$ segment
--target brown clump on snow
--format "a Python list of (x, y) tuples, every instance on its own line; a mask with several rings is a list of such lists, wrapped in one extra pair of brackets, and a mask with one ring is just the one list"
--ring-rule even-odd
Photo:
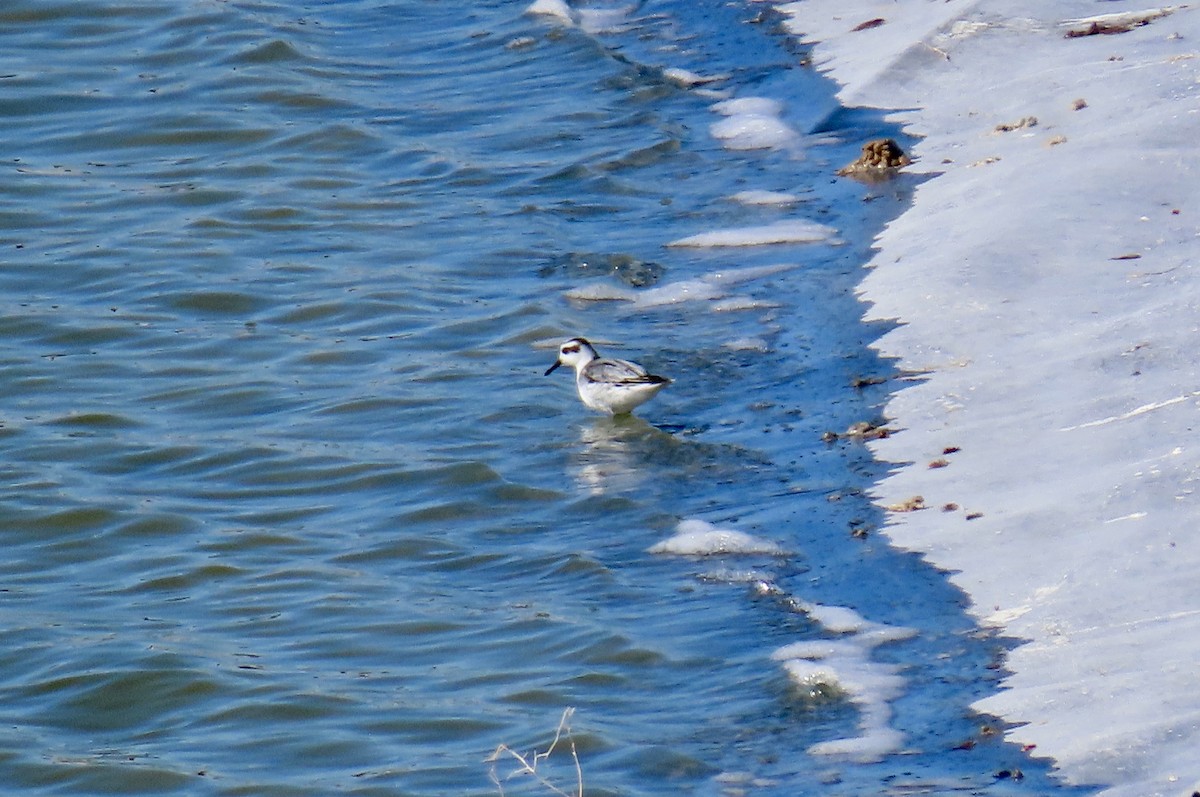
[(865, 175), (886, 175), (903, 166), (910, 164), (911, 160), (894, 140), (889, 138), (872, 140), (863, 145), (861, 156), (855, 161), (839, 170), (837, 174), (846, 176)]

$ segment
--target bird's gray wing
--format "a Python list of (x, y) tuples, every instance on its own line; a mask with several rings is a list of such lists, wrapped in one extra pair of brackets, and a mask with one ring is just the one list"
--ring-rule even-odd
[(592, 361), (585, 370), (584, 376), (588, 381), (595, 382), (623, 384), (660, 383), (664, 378), (651, 375), (640, 365), (627, 361), (606, 358)]

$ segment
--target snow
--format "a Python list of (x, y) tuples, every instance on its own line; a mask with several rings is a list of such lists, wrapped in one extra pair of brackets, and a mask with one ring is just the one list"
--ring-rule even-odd
[[(931, 510), (892, 514), (886, 531), (897, 546), (922, 552), (971, 596), (978, 619), (1024, 641), (1009, 656), (1003, 690), (975, 707), (1014, 722), (1010, 738), (1054, 759), (1064, 781), (1097, 786), (1105, 797), (1180, 796), (1200, 789), (1200, 625), (1200, 445), (1193, 441), (1200, 385), (1200, 159), (1195, 144), (1200, 124), (1200, 8), (1076, 0), (952, 0), (924, 2), (807, 0), (780, 5), (788, 30), (815, 43), (815, 63), (840, 84), (843, 103), (883, 108), (919, 140), (909, 172), (926, 172), (911, 208), (882, 233), (861, 290), (869, 318), (901, 322), (875, 345), (904, 370), (928, 375), (898, 390), (885, 409), (897, 432), (870, 445), (881, 460), (904, 465), (874, 488), (881, 507), (921, 494)], [(1146, 23), (1114, 35), (1065, 36), (1100, 10)], [(931, 470), (926, 464), (943, 456), (950, 465)]]

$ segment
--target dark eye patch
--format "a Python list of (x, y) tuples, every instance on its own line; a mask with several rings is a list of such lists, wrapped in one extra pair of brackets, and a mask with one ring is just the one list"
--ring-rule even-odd
[(571, 345), (569, 346), (565, 346), (561, 349), (563, 353), (575, 353), (581, 350), (578, 345)]

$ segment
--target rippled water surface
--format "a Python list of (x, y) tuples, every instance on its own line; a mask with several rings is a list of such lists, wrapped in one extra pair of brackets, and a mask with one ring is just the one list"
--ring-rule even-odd
[[(499, 794), (484, 759), (498, 746), (546, 749), (566, 707), (588, 794), (1040, 794), (1057, 789), (1042, 764), (985, 734), (965, 706), (994, 688), (1003, 643), (973, 629), (945, 578), (871, 533), (880, 520), (861, 494), (880, 471), (860, 445), (820, 437), (876, 414), (892, 372), (865, 347), (882, 330), (863, 327), (853, 293), (872, 234), (902, 208), (908, 185), (863, 186), (831, 177), (881, 125), (868, 114), (843, 111), (760, 3), (646, 1), (602, 8), (583, 26), (527, 15), (525, 0), (316, 3), (12, 1), (0, 5), (0, 368), (0, 779), (7, 794), (418, 795)], [(917, 636), (875, 648), (873, 662), (897, 665), (905, 685), (889, 710), (904, 747), (872, 764), (809, 754), (810, 745), (854, 735), (864, 712), (852, 699), (798, 689), (772, 654), (786, 644), (832, 636), (801, 609), (803, 602), (851, 608), (872, 622), (914, 628)], [(577, 404), (568, 375), (543, 376), (558, 340), (579, 333), (677, 380), (634, 420), (596, 418)], [(713, 135), (712, 91), (779, 99), (803, 149), (727, 151)], [(717, 249), (666, 246), (688, 235), (797, 218), (836, 227), (838, 242)], [(685, 519), (700, 519), (772, 542), (780, 555), (683, 557), (649, 553)], [(727, 198), (748, 188), (796, 193), (793, 206), (750, 207)], [(578, 779), (564, 743), (539, 771), (566, 790)], [(724, 79), (689, 89), (663, 75), (670, 66)], [(504, 781), (505, 794), (550, 794), (529, 777)], [(581, 291), (625, 297), (572, 302)]]

